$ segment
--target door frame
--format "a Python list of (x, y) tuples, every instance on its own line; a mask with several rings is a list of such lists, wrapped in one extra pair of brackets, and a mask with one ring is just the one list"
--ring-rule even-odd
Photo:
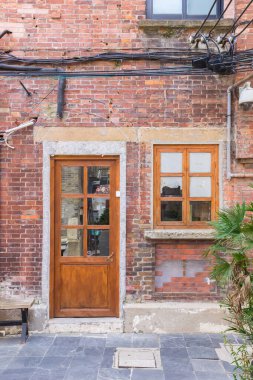
[[(50, 293), (49, 302), (50, 318), (56, 317), (55, 292), (55, 265), (57, 244), (56, 243), (56, 227), (55, 218), (56, 214), (55, 209), (55, 203), (60, 195), (57, 196), (57, 193), (55, 188), (56, 184), (55, 179), (57, 175), (56, 173), (55, 166), (56, 162), (85, 161), (91, 161), (95, 163), (97, 161), (112, 161), (115, 165), (115, 184), (114, 182), (115, 191), (118, 191), (120, 187), (119, 168), (119, 157), (112, 155), (101, 156), (93, 155), (78, 155), (80, 156), (72, 155), (56, 155), (50, 158), (50, 206), (51, 210), (50, 217), (50, 233), (51, 237), (50, 242), (50, 287), (49, 285)], [(113, 210), (115, 218), (116, 219), (113, 224), (113, 229), (116, 234), (116, 243), (114, 248), (115, 254), (115, 264), (116, 268), (115, 279), (115, 291), (113, 303), (115, 304), (114, 310), (115, 312), (115, 317), (119, 317), (119, 251), (120, 253), (119, 244), (120, 221), (119, 218), (120, 213), (119, 208), (119, 198), (117, 198), (115, 193), (115, 210)], [(89, 317), (88, 312), (87, 310), (87, 317)], [(62, 318), (61, 316), (56, 318)]]
[[(76, 158), (83, 156), (95, 156), (101, 159), (106, 156), (113, 156), (119, 158), (120, 179), (120, 232), (119, 272), (119, 318), (123, 318), (123, 305), (126, 293), (126, 143), (114, 141), (69, 141), (65, 142), (49, 141), (44, 141), (43, 144), (43, 240), (42, 263), (42, 301), (40, 308), (44, 310), (43, 313), (46, 317), (45, 322), (51, 318), (49, 305), (50, 293), (50, 272), (51, 268), (50, 259), (50, 233), (51, 229), (50, 222), (51, 217), (50, 210), (50, 203), (53, 201), (50, 198), (50, 181), (51, 177), (50, 166), (50, 158), (57, 155), (62, 156), (76, 156)], [(99, 322), (107, 321), (108, 317), (100, 317)], [(109, 317), (111, 321), (118, 318)]]

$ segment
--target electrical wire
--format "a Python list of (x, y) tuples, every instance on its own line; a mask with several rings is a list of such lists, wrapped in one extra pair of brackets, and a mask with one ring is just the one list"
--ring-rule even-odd
[(23, 73), (20, 69), (20, 72), (8, 70), (9, 71), (0, 71), (0, 76), (15, 77), (52, 77), (59, 78), (57, 77), (74, 78), (82, 77), (85, 78), (110, 77), (114, 77), (145, 76), (158, 76), (181, 75), (197, 75), (205, 73), (208, 74), (208, 70), (205, 71), (203, 70), (194, 69), (190, 64), (189, 66), (169, 67), (164, 68), (160, 69), (144, 69), (140, 70), (136, 69), (130, 70), (101, 71), (57, 71), (59, 72), (51, 71), (44, 72), (42, 71), (29, 72), (25, 71)]
[(232, 38), (237, 39), (250, 25), (251, 24), (253, 23), (253, 19), (250, 20), (252, 21), (249, 21), (243, 29), (237, 34)]
[[(30, 117), (35, 110), (40, 106), (42, 102), (46, 100), (49, 96), (56, 88), (58, 84), (55, 84), (44, 97), (42, 97), (38, 103), (34, 104), (32, 108), (28, 114), (28, 117)], [(40, 112), (38, 112), (38, 117), (40, 114)]]
[(196, 38), (204, 26), (206, 22), (210, 16), (213, 9), (217, 2), (217, 0), (214, 0), (214, 1), (206, 17), (202, 23), (200, 27), (195, 34), (196, 35), (192, 38)]
[(210, 37), (212, 32), (213, 32), (226, 12), (234, 0), (230, 0), (226, 7), (221, 14), (218, 19), (214, 26), (213, 26), (209, 32), (208, 37)]
[[(112, 52), (86, 56), (66, 58), (47, 58), (43, 59), (39, 58), (21, 58), (6, 52), (0, 52), (0, 75), (4, 76), (29, 77), (57, 77), (61, 76), (66, 77), (93, 77), (132, 76), (130, 75), (138, 76), (149, 75), (153, 76), (164, 75), (178, 75), (207, 74), (209, 69), (213, 72), (217, 69), (220, 74), (225, 70), (225, 75), (230, 73), (226, 71), (228, 67), (233, 67), (233, 71), (241, 69), (242, 65), (245, 67), (251, 67), (253, 59), (253, 49), (242, 51), (234, 52), (232, 43), (230, 50), (222, 53), (212, 38), (201, 34), (205, 42), (206, 46), (206, 50), (201, 50), (179, 49), (171, 48), (165, 51), (157, 51), (137, 53)], [(164, 64), (172, 64), (171, 66), (152, 69), (125, 70), (85, 71), (75, 70), (65, 72), (59, 66), (83, 64), (99, 61), (112, 62), (137, 61), (144, 61), (149, 61), (160, 62), (164, 67)], [(207, 69), (205, 72), (195, 70)], [(244, 29), (249, 26), (249, 22)], [(41, 67), (35, 66), (40, 64)], [(43, 67), (46, 65), (51, 67)]]
[[(195, 51), (188, 49), (170, 49), (169, 51), (165, 51), (138, 53), (130, 53), (114, 52), (98, 54), (96, 55), (67, 58), (42, 59), (38, 58), (37, 59), (29, 58), (21, 58), (11, 54), (3, 52), (0, 52), (0, 63), (3, 64), (12, 63), (25, 64), (29, 70), (29, 65), (38, 64), (61, 65), (65, 65), (82, 63), (86, 63), (98, 61), (118, 61), (122, 62), (126, 60), (132, 60), (136, 61), (140, 60), (172, 62), (188, 62), (195, 56), (199, 56), (200, 52)], [(205, 55), (205, 52), (201, 53)]]
[(253, 0), (251, 0), (247, 5), (242, 12), (238, 17), (235, 22), (234, 22), (232, 26), (229, 30), (223, 37), (222, 39), (224, 40), (228, 35), (229, 34), (236, 29), (236, 25), (237, 23), (241, 18), (247, 10), (249, 7), (253, 2)]

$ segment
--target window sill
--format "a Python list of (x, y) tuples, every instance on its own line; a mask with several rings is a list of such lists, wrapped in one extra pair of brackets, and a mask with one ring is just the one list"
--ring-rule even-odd
[[(169, 32), (177, 31), (178, 29), (182, 30), (186, 30), (190, 29), (194, 30), (200, 27), (203, 21), (204, 20), (164, 20), (148, 19), (140, 20), (138, 24), (139, 28), (144, 30), (145, 32), (152, 31), (166, 30)], [(222, 19), (219, 23), (215, 29), (216, 32), (223, 32), (233, 25), (234, 19)], [(204, 26), (203, 31), (211, 30), (209, 28), (214, 26), (217, 20), (208, 20)]]
[(147, 230), (144, 232), (144, 236), (146, 239), (153, 240), (212, 240), (214, 237), (214, 232), (216, 232), (212, 229), (165, 229), (161, 230), (157, 229), (158, 230)]

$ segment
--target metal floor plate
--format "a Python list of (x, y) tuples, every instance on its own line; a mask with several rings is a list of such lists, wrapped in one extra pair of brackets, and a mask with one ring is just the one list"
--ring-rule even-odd
[(117, 348), (114, 358), (114, 368), (145, 368), (160, 369), (162, 368), (161, 364), (161, 360), (160, 353), (159, 349), (151, 348)]

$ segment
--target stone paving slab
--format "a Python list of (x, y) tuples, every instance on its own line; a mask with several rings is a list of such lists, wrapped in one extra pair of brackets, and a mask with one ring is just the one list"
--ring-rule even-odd
[[(166, 334), (162, 335), (150, 334), (86, 334), (58, 334), (54, 335), (42, 334), (30, 336), (25, 346), (20, 343), (20, 337), (6, 337), (0, 338), (0, 380), (107, 380), (227, 380), (232, 379), (233, 366), (219, 360), (215, 351), (223, 341), (223, 336), (218, 334)], [(113, 358), (117, 348), (152, 348), (160, 350), (162, 365), (162, 369), (147, 369), (133, 368), (119, 369), (113, 368)], [(230, 335), (230, 340), (236, 344), (241, 340), (236, 336)]]

